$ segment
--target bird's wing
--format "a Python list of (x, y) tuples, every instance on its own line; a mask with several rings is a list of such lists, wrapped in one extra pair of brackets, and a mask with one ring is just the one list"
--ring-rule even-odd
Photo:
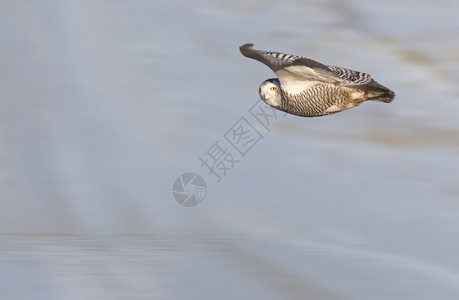
[(323, 82), (330, 83), (341, 83), (345, 80), (327, 66), (313, 60), (303, 57), (276, 52), (259, 50), (253, 49), (253, 44), (245, 44), (240, 47), (240, 52), (245, 56), (259, 61), (266, 65), (275, 72), (278, 77), (283, 88), (290, 93), (294, 94), (299, 93), (310, 87)]
[(372, 81), (372, 78), (370, 74), (365, 73), (345, 68), (341, 67), (333, 66), (328, 66), (328, 68), (332, 71), (339, 77), (343, 79), (345, 84), (352, 85), (363, 85), (368, 83)]

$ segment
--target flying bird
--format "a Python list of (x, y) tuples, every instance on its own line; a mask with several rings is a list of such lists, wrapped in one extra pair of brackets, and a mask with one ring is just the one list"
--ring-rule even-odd
[(299, 116), (308, 117), (322, 116), (336, 113), (360, 105), (363, 101), (371, 100), (379, 102), (390, 103), (395, 98), (395, 93), (377, 82), (368, 74), (341, 67), (325, 65), (311, 59), (299, 56), (270, 51), (266, 51), (253, 49), (253, 44), (245, 44), (240, 47), (240, 52), (245, 56), (259, 61), (268, 66), (279, 77), (265, 80), (259, 87), (260, 98), (269, 105), (282, 111)]

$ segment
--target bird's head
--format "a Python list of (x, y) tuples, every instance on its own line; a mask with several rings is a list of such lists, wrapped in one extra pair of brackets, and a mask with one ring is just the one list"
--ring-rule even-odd
[(259, 94), (262, 100), (269, 105), (273, 107), (279, 108), (281, 105), (281, 98), (280, 83), (278, 79), (276, 78), (266, 79), (260, 86), (259, 89)]

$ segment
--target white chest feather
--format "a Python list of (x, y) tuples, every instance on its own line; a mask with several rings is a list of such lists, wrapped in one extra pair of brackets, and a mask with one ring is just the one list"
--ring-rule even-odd
[(322, 83), (318, 81), (291, 81), (285, 80), (280, 82), (283, 89), (292, 95), (299, 94), (312, 87), (316, 85)]
[(282, 88), (290, 94), (298, 94), (318, 84), (326, 82), (331, 83), (336, 83), (337, 81), (333, 78), (328, 78), (318, 70), (301, 65), (296, 65), (294, 66), (290, 66), (276, 71), (276, 75), (278, 75)]

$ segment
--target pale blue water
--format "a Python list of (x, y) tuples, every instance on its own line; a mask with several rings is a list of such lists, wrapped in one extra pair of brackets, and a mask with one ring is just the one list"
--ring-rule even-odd
[[(457, 299), (459, 295), (458, 189), (459, 167), (459, 71), (458, 4), (453, 1), (327, 1), (108, 1), (44, 1), (1, 4), (0, 49), (1, 78), (0, 217), (0, 293), (4, 299), (435, 299)], [(371, 73), (376, 80), (394, 90), (398, 96), (392, 104), (368, 103), (332, 116), (308, 119), (278, 114), (266, 128), (248, 111), (257, 101), (258, 84), (274, 75), (268, 68), (239, 54), (238, 47), (245, 42), (253, 42), (257, 48), (307, 56), (326, 64), (339, 65)], [(172, 186), (177, 177), (186, 172), (199, 173), (207, 183), (207, 197), (195, 208), (183, 208), (173, 199)], [(232, 155), (234, 165), (218, 181), (199, 161), (216, 142)], [(243, 148), (240, 154), (228, 141), (242, 116), (261, 137), (250, 149)]]

